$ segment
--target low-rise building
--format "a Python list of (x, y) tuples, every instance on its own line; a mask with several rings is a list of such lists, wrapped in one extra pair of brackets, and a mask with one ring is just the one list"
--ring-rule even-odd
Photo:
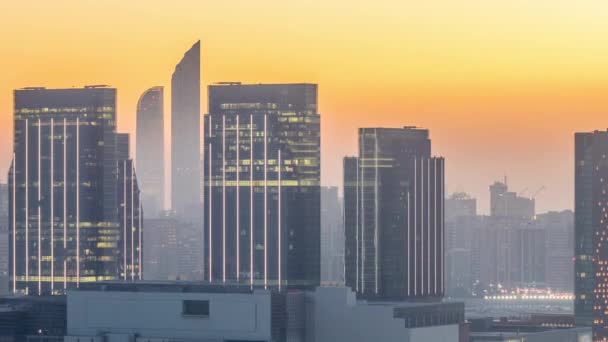
[(511, 320), (504, 318), (496, 320), (491, 317), (471, 320), (469, 325), (470, 331), (470, 342), (492, 342), (496, 341), (513, 342), (592, 342), (591, 327), (573, 327), (573, 319), (571, 315), (532, 315), (529, 319), (521, 320)]
[(356, 342), (360, 341), (439, 342), (459, 342), (460, 325), (464, 322), (464, 303), (440, 303), (376, 302), (358, 301), (354, 292), (347, 287), (320, 287), (311, 291), (293, 290), (269, 290), (236, 284), (218, 286), (191, 282), (142, 282), (136, 283), (102, 282), (82, 284), (80, 289), (68, 292), (68, 330), (65, 342), (127, 342), (166, 342), (197, 341), (222, 342), (251, 341), (328, 342), (343, 341)]
[(398, 342), (458, 342), (460, 325), (464, 322), (464, 303), (386, 302), (376, 302), (358, 301), (354, 292), (345, 287), (321, 287), (307, 294), (307, 317), (306, 342), (332, 342), (337, 341), (362, 342), (367, 341)]

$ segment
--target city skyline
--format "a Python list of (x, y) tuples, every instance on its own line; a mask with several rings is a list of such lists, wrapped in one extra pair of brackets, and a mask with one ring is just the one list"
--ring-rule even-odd
[[(136, 98), (151, 85), (163, 85), (168, 93), (171, 70), (186, 48), (200, 38), (202, 43), (203, 86), (220, 81), (240, 81), (248, 83), (310, 82), (319, 84), (320, 111), (323, 115), (323, 185), (340, 185), (340, 158), (356, 152), (356, 128), (378, 123), (387, 127), (413, 125), (431, 128), (437, 152), (446, 157), (447, 193), (462, 189), (486, 203), (486, 185), (508, 174), (513, 189), (548, 187), (537, 199), (538, 210), (573, 208), (573, 133), (604, 127), (600, 114), (607, 109), (602, 99), (608, 72), (601, 57), (606, 48), (600, 42), (605, 33), (605, 4), (595, 1), (580, 5), (560, 0), (552, 3), (465, 4), (449, 1), (405, 5), (386, 0), (373, 5), (351, 4), (342, 17), (342, 1), (286, 6), (271, 0), (233, 8), (224, 4), (203, 5), (185, 1), (171, 7), (158, 4), (144, 10), (134, 26), (131, 14), (142, 9), (137, 4), (104, 2), (86, 8), (73, 1), (60, 1), (31, 8), (26, 4), (4, 4), (2, 34), (10, 38), (0, 49), (7, 61), (0, 66), (4, 81), (0, 86), (0, 167), (8, 168), (10, 157), (11, 90), (27, 86), (66, 87), (105, 82), (119, 89), (119, 130), (134, 133)], [(99, 22), (111, 12), (117, 16), (114, 29), (90, 27), (86, 30), (77, 29), (84, 23)], [(69, 7), (76, 20), (48, 20)], [(222, 14), (230, 10), (234, 20), (228, 31), (222, 23)], [(371, 16), (374, 28), (358, 27), (357, 22)], [(243, 43), (243, 34), (250, 33), (254, 27), (261, 32)], [(165, 101), (165, 123), (170, 118), (169, 101)], [(201, 104), (201, 117), (206, 111), (206, 99)], [(28, 28), (19, 25), (27, 16)], [(465, 172), (471, 168), (479, 171), (475, 175)], [(41, 42), (39, 34), (44, 30), (46, 39)], [(307, 23), (318, 28), (306, 31)], [(90, 54), (77, 53), (84, 47)], [(171, 139), (167, 126), (165, 140)], [(489, 212), (484, 204), (479, 212)], [(262, 53), (270, 47), (274, 53)], [(257, 15), (267, 20), (253, 20)], [(171, 25), (180, 20), (179, 28)]]

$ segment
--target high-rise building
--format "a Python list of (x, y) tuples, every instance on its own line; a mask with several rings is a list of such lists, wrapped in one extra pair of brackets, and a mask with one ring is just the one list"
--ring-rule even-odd
[(182, 59), (176, 67), (172, 77), (171, 86), (171, 133), (172, 193), (172, 207), (178, 214), (193, 217), (200, 217), (200, 81), (200, 40), (187, 51)]
[(0, 183), (0, 295), (4, 295), (8, 294), (8, 266), (9, 260), (8, 261), (9, 252), (8, 233), (9, 215), (8, 217), (9, 209), (9, 201), (8, 203), (9, 196), (8, 185), (4, 183)]
[(345, 251), (346, 285), (352, 287), (361, 298), (395, 300), (421, 298), (439, 298), (443, 296), (445, 287), (444, 276), (444, 159), (431, 157), (431, 143), (428, 130), (411, 127), (398, 128), (359, 128), (359, 155), (355, 158), (346, 158), (344, 166), (345, 226), (346, 242)]
[[(9, 194), (8, 189), (8, 185), (4, 183), (0, 183), (0, 217), (3, 217), (8, 215), (9, 206), (8, 203)], [(4, 224), (5, 222), (0, 221), (0, 225)]]
[(575, 134), (575, 284), (575, 298), (574, 307), (576, 324), (592, 326), (594, 341), (603, 341), (608, 340), (608, 306), (605, 301), (608, 294), (608, 245), (605, 241), (608, 237), (608, 131), (596, 131)]
[(159, 217), (146, 220), (146, 228), (144, 232), (144, 267), (146, 280), (202, 280), (203, 235), (199, 226), (189, 222), (185, 222), (168, 210)]
[(466, 193), (462, 192), (457, 192), (452, 194), (449, 198), (446, 198), (445, 203), (445, 218), (446, 222), (453, 220), (459, 217), (472, 217), (477, 215), (477, 205), (476, 199), (472, 197)]
[(164, 130), (163, 87), (154, 87), (145, 91), (141, 96), (137, 105), (136, 156), (136, 165), (139, 172), (139, 177), (142, 193), (142, 201), (147, 213), (147, 217), (157, 217), (164, 208)]
[(213, 85), (209, 87), (209, 114), (205, 115), (204, 162), (205, 192), (205, 276), (208, 281), (221, 283), (233, 281), (273, 287), (304, 287), (318, 285), (320, 280), (320, 117), (317, 111), (317, 86), (313, 84), (274, 84), (242, 85), (238, 83)]
[(104, 280), (140, 278), (141, 238), (142, 220), (136, 178), (132, 164), (128, 157), (128, 136), (116, 134), (116, 89), (100, 86), (88, 86), (84, 88), (61, 89), (27, 88), (14, 91), (14, 142), (13, 159), (9, 172), (9, 266), (11, 277), (10, 289), (15, 293), (38, 294), (59, 294), (84, 282)]
[(505, 177), (504, 183), (497, 181), (490, 186), (490, 204), (491, 216), (495, 217), (523, 219), (531, 220), (535, 214), (535, 200), (532, 198), (528, 198), (518, 195), (516, 192), (508, 191), (507, 181)]
[(545, 282), (548, 287), (566, 292), (573, 292), (574, 276), (573, 258), (574, 254), (574, 213), (569, 210), (558, 212), (553, 212), (537, 215), (537, 219), (534, 221), (539, 228), (545, 230), (546, 251), (545, 272), (546, 278)]
[(472, 280), (473, 269), (472, 264), (473, 257), (471, 248), (472, 242), (470, 234), (466, 234), (471, 230), (469, 225), (477, 216), (476, 199), (463, 192), (456, 192), (445, 199), (445, 229), (446, 275), (446, 290), (449, 295), (454, 296), (466, 296), (471, 294), (473, 281)]
[(333, 186), (329, 187), (321, 187), (321, 283), (331, 285), (344, 284), (344, 235), (341, 200), (338, 193), (338, 187)]

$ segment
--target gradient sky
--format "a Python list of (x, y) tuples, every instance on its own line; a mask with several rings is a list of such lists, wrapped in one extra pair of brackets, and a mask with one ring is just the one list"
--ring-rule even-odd
[[(480, 212), (488, 212), (488, 184), (507, 175), (513, 190), (548, 188), (537, 197), (538, 211), (573, 208), (573, 132), (608, 128), (608, 3), (604, 0), (517, 0), (499, 1), (477, 0), (373, 0), (222, 0), (103, 0), (5, 0), (0, 2), (0, 170), (7, 170), (11, 148), (12, 114), (12, 89), (28, 86), (67, 87), (89, 84), (108, 84), (118, 88), (119, 131), (134, 132), (136, 103), (141, 92), (154, 85), (164, 85), (168, 96), (172, 68), (195, 40), (202, 39), (202, 78), (204, 85), (220, 81), (265, 82), (318, 82), (322, 120), (323, 180), (325, 184), (341, 184), (341, 160), (344, 155), (356, 153), (356, 128), (364, 126), (390, 126), (417, 125), (431, 129), (434, 154), (446, 156), (448, 191), (464, 190), (479, 198)], [(206, 108), (206, 91), (202, 92), (202, 108)], [(7, 172), (1, 171), (0, 180), (5, 181)], [(169, 119), (167, 95), (166, 124)]]

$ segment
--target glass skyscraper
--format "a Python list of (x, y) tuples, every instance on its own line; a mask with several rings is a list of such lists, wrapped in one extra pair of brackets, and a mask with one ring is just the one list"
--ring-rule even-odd
[(313, 84), (271, 84), (245, 85), (230, 83), (209, 86), (209, 114), (205, 115), (204, 161), (205, 239), (205, 276), (207, 280), (216, 283), (238, 282), (267, 287), (305, 287), (318, 285), (320, 280), (320, 117), (317, 111), (317, 86)]
[(139, 170), (139, 179), (141, 183), (142, 197), (143, 202), (149, 217), (157, 217), (164, 207), (164, 130), (163, 87), (154, 87), (145, 91), (141, 96), (137, 105), (136, 155), (137, 170)]
[(345, 231), (345, 284), (356, 291), (361, 298), (385, 300), (396, 300), (422, 298), (442, 298), (445, 289), (444, 274), (444, 159), (431, 157), (431, 145), (428, 130), (406, 127), (402, 128), (359, 128), (359, 156), (344, 158), (344, 209)]
[[(141, 240), (124, 240), (127, 235), (135, 234), (139, 236), (142, 226), (138, 191), (131, 161), (123, 160), (128, 151), (128, 139), (116, 133), (116, 90), (102, 86), (90, 86), (85, 88), (63, 89), (27, 88), (14, 91), (14, 141), (13, 160), (9, 172), (9, 229), (11, 289), (14, 293), (39, 294), (58, 294), (83, 282), (116, 279), (135, 272), (141, 278), (140, 262), (131, 257), (129, 266), (122, 262), (124, 254), (140, 256)], [(127, 170), (128, 180), (124, 187), (125, 178), (120, 171)], [(124, 208), (129, 208), (129, 215), (126, 219)]]
[(172, 76), (171, 101), (172, 142), (171, 146), (172, 182), (172, 209), (181, 215), (186, 214), (190, 217), (200, 215), (200, 196), (200, 129), (200, 41), (194, 44), (185, 54), (183, 58), (176, 67)]
[(597, 131), (586, 133), (575, 133), (575, 140), (575, 295), (574, 308), (576, 325), (592, 326), (593, 336), (593, 341), (604, 341), (608, 339), (608, 275), (608, 207), (608, 131)]

